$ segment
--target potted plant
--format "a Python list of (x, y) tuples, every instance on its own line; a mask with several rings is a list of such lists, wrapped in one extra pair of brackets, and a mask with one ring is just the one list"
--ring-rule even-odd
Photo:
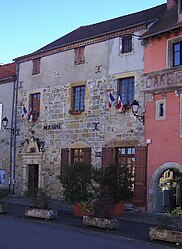
[(128, 167), (127, 165), (111, 164), (113, 165), (111, 165), (105, 169), (104, 174), (103, 181), (103, 185), (107, 187), (109, 192), (110, 197), (112, 200), (112, 204), (109, 209), (110, 215), (114, 216), (118, 216), (122, 215), (124, 210), (124, 206), (123, 201), (127, 201), (131, 199), (133, 195), (134, 175)]
[[(1, 187), (0, 190), (0, 201), (4, 198), (6, 198), (10, 193), (10, 189), (5, 187)], [(2, 203), (0, 203), (0, 212), (1, 214), (5, 212), (5, 205)]]
[(182, 211), (181, 207), (177, 207), (177, 208), (166, 214), (162, 216), (157, 219), (158, 225), (157, 227), (151, 227), (149, 231), (149, 236), (151, 239), (152, 240), (161, 240), (176, 243), (177, 245), (182, 244)]
[(57, 210), (52, 209), (50, 206), (50, 198), (46, 191), (44, 189), (40, 188), (35, 190), (29, 191), (28, 197), (29, 196), (32, 202), (32, 206), (30, 207), (25, 208), (25, 216), (39, 218), (46, 219), (52, 219), (56, 218), (57, 214)]
[(87, 214), (92, 213), (92, 205), (91, 207), (90, 202), (93, 198), (94, 194), (94, 188), (93, 179), (94, 169), (91, 164), (77, 162), (67, 166), (63, 175), (62, 174), (59, 178), (63, 187), (64, 196), (66, 201), (72, 204), (74, 204), (74, 215), (82, 217), (86, 212)]
[(129, 168), (125, 165), (114, 164), (104, 169), (100, 169), (100, 174), (97, 174), (96, 182), (99, 183), (99, 188), (97, 188), (98, 192), (97, 197), (93, 203), (95, 213), (94, 217), (90, 217), (86, 216), (83, 217), (83, 223), (87, 225), (107, 229), (117, 229), (118, 225), (118, 219), (112, 218), (110, 217), (115, 216), (120, 216), (123, 211), (123, 205), (122, 201), (131, 199), (133, 192), (133, 182), (134, 176), (132, 172), (130, 172)]

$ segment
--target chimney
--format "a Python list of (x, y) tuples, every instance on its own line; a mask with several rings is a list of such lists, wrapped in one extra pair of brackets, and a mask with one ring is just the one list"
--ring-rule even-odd
[(167, 0), (167, 10), (169, 10), (175, 5), (178, 0)]

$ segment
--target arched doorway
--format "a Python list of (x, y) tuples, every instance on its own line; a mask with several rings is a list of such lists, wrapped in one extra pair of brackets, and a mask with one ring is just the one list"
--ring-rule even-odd
[(179, 164), (174, 162), (169, 162), (161, 165), (156, 169), (151, 178), (149, 189), (148, 209), (151, 212), (163, 213), (169, 211), (179, 205), (181, 205), (180, 194), (180, 189), (178, 185), (173, 186), (173, 188), (170, 187), (171, 183), (175, 177), (179, 175), (182, 171), (182, 165)]

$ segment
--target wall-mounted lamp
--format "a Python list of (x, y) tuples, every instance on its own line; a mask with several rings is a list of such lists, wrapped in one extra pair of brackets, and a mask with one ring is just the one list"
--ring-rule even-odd
[(138, 101), (134, 100), (132, 104), (132, 111), (134, 115), (139, 121), (143, 123), (144, 126), (145, 120), (144, 116), (140, 115), (138, 115), (138, 111), (139, 105)]
[(180, 95), (180, 94), (179, 90), (175, 90), (174, 92), (176, 97), (179, 97)]
[(99, 126), (98, 128), (99, 122), (93, 122), (94, 128), (93, 126), (93, 130), (99, 130)]
[(12, 128), (8, 128), (8, 125), (9, 121), (7, 117), (4, 117), (2, 120), (2, 124), (3, 128), (7, 130), (11, 133), (12, 131), (13, 135), (18, 136), (19, 134), (20, 129)]

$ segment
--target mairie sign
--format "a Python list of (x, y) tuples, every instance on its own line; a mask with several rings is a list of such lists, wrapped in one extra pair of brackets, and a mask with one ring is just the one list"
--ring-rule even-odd
[(53, 123), (55, 124), (47, 124), (43, 125), (43, 130), (56, 130), (61, 129), (61, 123), (56, 123), (58, 124)]

